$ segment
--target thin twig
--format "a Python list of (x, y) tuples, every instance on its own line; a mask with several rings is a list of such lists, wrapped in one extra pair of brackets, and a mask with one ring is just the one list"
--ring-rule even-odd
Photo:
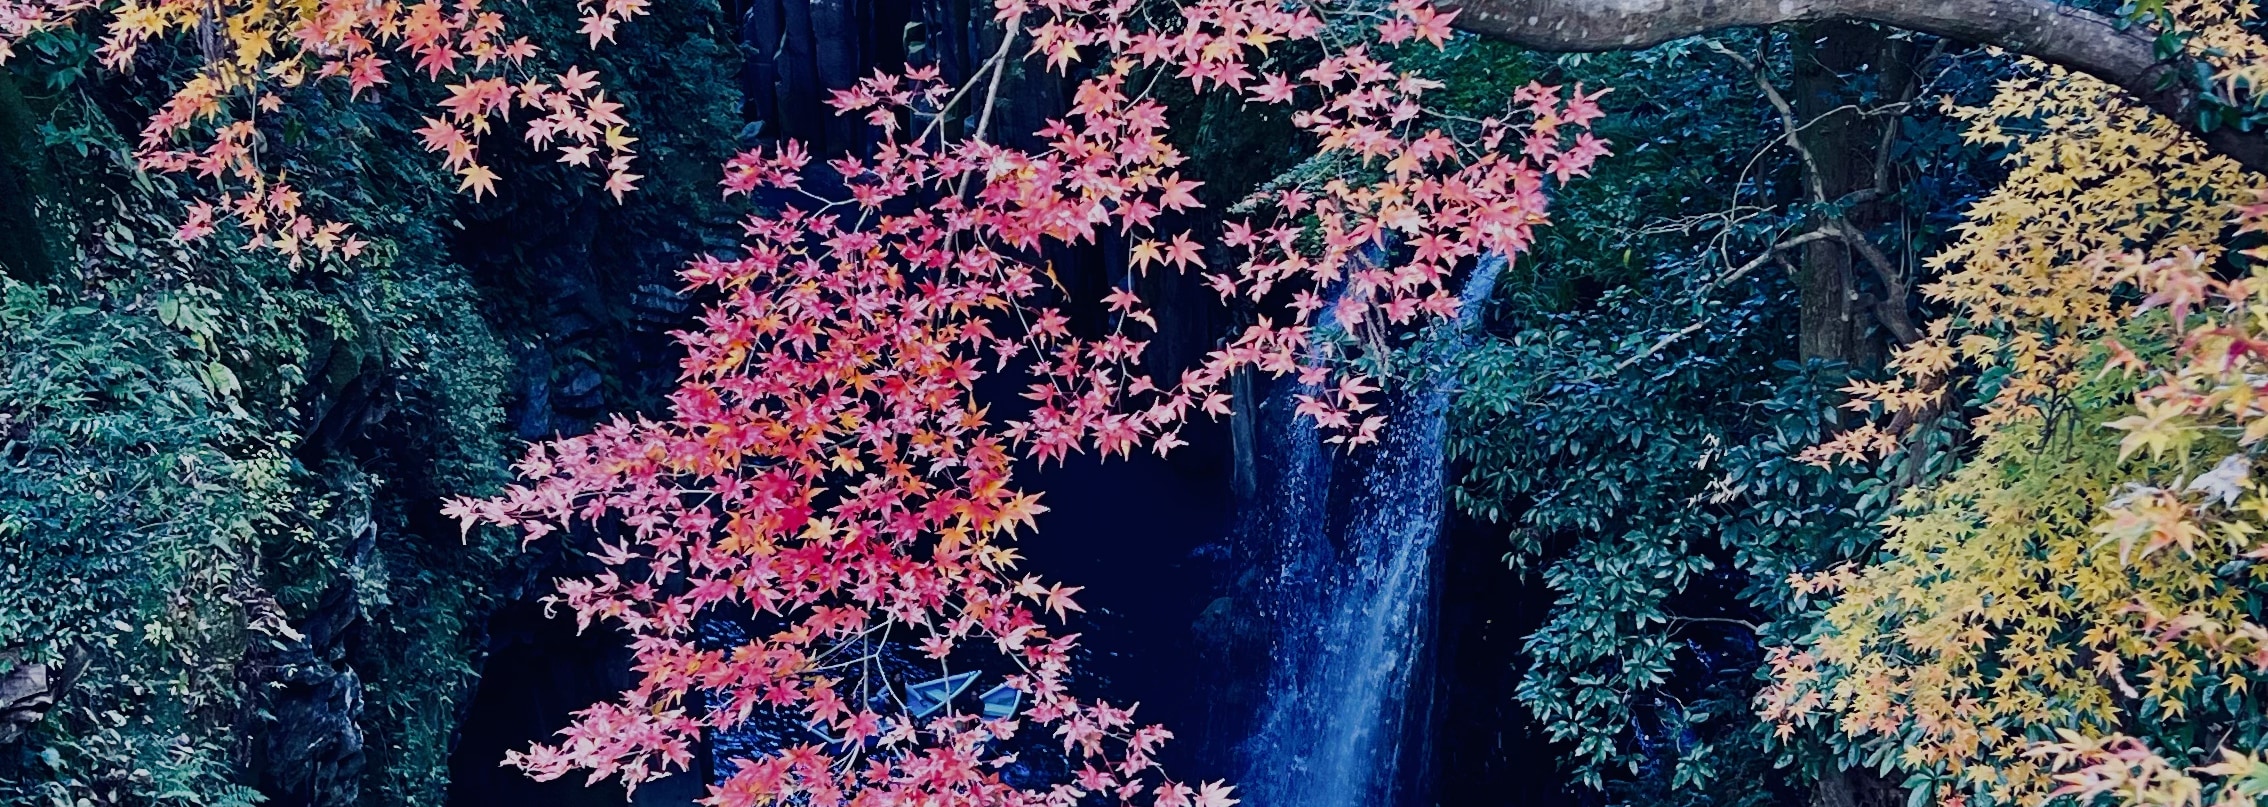
[(1705, 288), (1705, 293), (1740, 279), (1770, 260), (1775, 253), (1820, 240), (1836, 237), (1834, 233), (1823, 230), (1814, 230), (1776, 243), (1769, 249), (1733, 271), (1712, 280)]
[[(1008, 62), (1007, 55), (1020, 29), (1020, 17), (1011, 17), (1007, 22), (1001, 46), (992, 61), (992, 75), (989, 80), (976, 129), (968, 142), (984, 143), (991, 119), (998, 102), (1000, 88)], [(953, 195), (957, 199), (964, 197), (972, 173), (963, 173), (956, 184)]]
[(1746, 628), (1758, 634), (1763, 633), (1763, 626), (1753, 621), (1732, 618), (1718, 617), (1699, 617), (1677, 616), (1668, 616), (1669, 621), (1673, 623), (1714, 623), (1734, 625)]
[[(938, 132), (954, 107), (975, 88), (976, 83), (972, 80), (963, 84), (949, 97), (935, 114), (921, 135), (913, 140), (917, 143), (926, 141), (933, 132), (940, 134), (940, 148), (943, 148), (942, 134)], [(979, 74), (989, 69), (997, 73), (999, 66), (1009, 58), (1020, 20), (1011, 18), (998, 50), (976, 69)]]
[[(1736, 269), (1710, 281), (1701, 292), (1704, 297), (1717, 288), (1738, 280), (1764, 265), (1780, 252), (1817, 241), (1839, 237), (1836, 233), (1825, 230), (1815, 230), (1780, 241)], [(1664, 335), (1646, 349), (1617, 363), (1608, 374), (1618, 373), (1701, 331), (1709, 321), (1707, 317), (1702, 317), (1680, 329)]]
[[(992, 115), (997, 106), (1000, 88), (1008, 62), (1007, 58), (995, 58), (993, 69), (993, 73), (988, 83), (983, 107), (973, 139), (977, 142), (984, 142)], [(1005, 56), (1019, 31), (1020, 27), (1020, 17), (1012, 17), (1007, 21), (1000, 53)]]
[(1816, 158), (1803, 143), (1800, 134), (1808, 125), (1800, 123), (1791, 105), (1772, 82), (1758, 63), (1734, 51), (1714, 39), (1706, 43), (1713, 50), (1735, 61), (1750, 73), (1780, 117), (1786, 143), (1799, 154), (1806, 167), (1805, 183), (1814, 202), (1823, 205), (1828, 201), (1819, 178), (1821, 174)]

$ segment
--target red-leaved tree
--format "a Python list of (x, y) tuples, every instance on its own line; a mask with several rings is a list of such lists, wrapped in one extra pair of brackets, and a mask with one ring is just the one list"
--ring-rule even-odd
[[(785, 801), (866, 805), (1069, 805), (1089, 795), (1160, 807), (1233, 804), (1226, 785), (1189, 786), (1165, 777), (1152, 760), (1170, 732), (1066, 689), (1073, 639), (1047, 624), (1077, 610), (1076, 588), (1017, 575), (1012, 538), (1045, 508), (1012, 484), (1017, 458), (1172, 449), (1191, 416), (1228, 413), (1224, 381), (1241, 369), (1297, 376), (1310, 387), (1298, 410), (1350, 446), (1376, 439), (1375, 389), (1350, 363), (1398, 329), (1420, 328), (1457, 312), (1450, 281), (1483, 253), (1518, 254), (1545, 219), (1545, 182), (1580, 175), (1607, 149), (1584, 129), (1599, 114), (1594, 97), (1530, 85), (1504, 117), (1445, 124), (1424, 107), (1424, 92), (1439, 86), (1354, 41), (1445, 43), (1451, 15), (1410, 0), (1371, 13), (1256, 0), (1211, 0), (1162, 8), (1129, 0), (1001, 0), (1002, 47), (963, 87), (942, 83), (935, 68), (877, 75), (836, 93), (831, 104), (882, 132), (871, 159), (845, 155), (818, 167), (797, 143), (741, 154), (727, 166), (726, 194), (786, 190), (800, 200), (750, 217), (741, 254), (698, 259), (682, 272), (691, 290), (717, 300), (680, 339), (689, 352), (666, 419), (625, 421), (535, 447), (520, 467), (525, 483), (492, 500), (453, 502), (455, 516), (541, 535), (576, 524), (617, 526), (597, 577), (564, 581), (556, 598), (584, 625), (607, 620), (631, 635), (640, 683), (617, 701), (585, 709), (558, 742), (511, 758), (541, 779), (581, 770), (634, 783), (688, 762), (693, 739), (766, 713), (791, 716), (836, 739), (743, 759), (710, 799), (722, 807)], [(1326, 170), (1255, 201), (1266, 216), (1226, 222), (1218, 268), (1196, 240), (1161, 223), (1198, 205), (1153, 88), (1166, 79), (1291, 109)], [(1046, 245), (1091, 242), (1108, 228), (1124, 234), (1131, 268), (1203, 272), (1218, 292), (1284, 306), (1166, 384), (1143, 371), (1154, 313), (1127, 287), (1105, 297), (1113, 326), (1100, 339), (1075, 336), (1035, 258)], [(879, 659), (889, 642), (919, 648), (939, 671), (1000, 668), (1028, 706), (1006, 718), (947, 712), (923, 719)], [(1068, 112), (1037, 134), (1046, 147), (1020, 151), (986, 138), (1002, 74), (1020, 55), (1081, 76)], [(1038, 790), (1004, 782), (1000, 740), (1029, 729), (1051, 733), (1079, 773)], [(695, 617), (722, 606), (751, 610), (774, 629), (733, 648), (702, 647)], [(1024, 373), (1029, 410), (1001, 419), (975, 400), (974, 384), (988, 372)], [(1269, 56), (1280, 42), (1316, 43), (1325, 55), (1293, 74)], [(805, 190), (814, 170), (839, 176), (840, 197)], [(966, 136), (949, 136), (954, 116), (976, 119)]]
[[(1074, 638), (1046, 624), (1078, 610), (1075, 588), (1018, 575), (1013, 537), (1045, 509), (1012, 484), (1017, 459), (1172, 450), (1191, 417), (1227, 414), (1229, 376), (1246, 370), (1299, 379), (1298, 411), (1349, 447), (1377, 439), (1376, 388), (1358, 367), (1407, 333), (1449, 320), (1461, 304), (1452, 284), (1484, 256), (1514, 257), (1545, 220), (1547, 182), (1580, 176), (1607, 147), (1587, 132), (1597, 96), (1530, 84), (1495, 118), (1443, 117), (1424, 105), (1436, 83), (1390, 62), (1391, 48), (1448, 42), (1452, 17), (1418, 0), (1336, 6), (1268, 0), (997, 0), (1001, 47), (959, 87), (930, 68), (878, 75), (836, 92), (832, 105), (882, 133), (872, 157), (844, 156), (817, 166), (797, 143), (741, 154), (726, 167), (725, 193), (796, 199), (750, 216), (740, 254), (697, 259), (682, 272), (691, 293), (715, 301), (679, 339), (688, 351), (666, 418), (618, 419), (588, 434), (535, 445), (518, 467), (525, 482), (492, 499), (451, 501), (445, 510), (464, 522), (519, 529), (529, 541), (562, 529), (587, 529), (604, 572), (561, 582), (556, 597), (585, 626), (606, 622), (630, 636), (639, 685), (579, 713), (560, 739), (509, 759), (541, 779), (581, 771), (632, 785), (688, 763), (697, 736), (767, 718), (802, 722), (829, 739), (737, 760), (710, 804), (1067, 805), (1089, 797), (1160, 807), (1232, 805), (1229, 786), (1175, 782), (1153, 760), (1168, 731), (1066, 689)], [(208, 62), (146, 126), (138, 158), (144, 169), (199, 177), (211, 192), (188, 212), (180, 236), (195, 240), (231, 218), (263, 246), (297, 257), (306, 246), (351, 259), (361, 241), (305, 211), (297, 192), (261, 167), (259, 115), (305, 84), (343, 80), (354, 94), (401, 76), (446, 84), (448, 96), (421, 134), (471, 193), (488, 192), (495, 177), (478, 159), (481, 139), (524, 110), (523, 137), (566, 162), (603, 167), (611, 193), (633, 191), (631, 138), (590, 73), (532, 69), (536, 50), (476, 0), (331, 0), (279, 5), (257, 0), (0, 0), (0, 51), (84, 14), (104, 15), (106, 62), (122, 69), (154, 37), (196, 38)], [(1105, 296), (1111, 326), (1101, 338), (1077, 337), (1036, 260), (1049, 245), (1091, 243), (1109, 229), (1122, 234), (1130, 268), (1198, 272), (1224, 297), (1246, 297), (1275, 312), (1163, 384), (1144, 370), (1156, 314), (1128, 287)], [(1165, 81), (1285, 109), (1316, 150), (1296, 179), (1249, 201), (1256, 216), (1225, 221), (1216, 249), (1166, 225), (1198, 205), (1155, 89)], [(993, 670), (1022, 697), (1005, 718), (915, 708), (882, 655), (911, 647), (945, 671)], [(1004, 75), (1025, 59), (1080, 79), (1068, 110), (1019, 150), (988, 136)], [(1076, 769), (1072, 780), (1036, 787), (1008, 784), (1003, 741), (1021, 730), (1049, 733)], [(753, 615), (763, 627), (739, 647), (702, 647), (695, 620), (710, 611)], [(1018, 373), (1028, 382), (1020, 412), (996, 418), (973, 392), (986, 373)], [(580, 0), (593, 45), (645, 11), (645, 0)]]

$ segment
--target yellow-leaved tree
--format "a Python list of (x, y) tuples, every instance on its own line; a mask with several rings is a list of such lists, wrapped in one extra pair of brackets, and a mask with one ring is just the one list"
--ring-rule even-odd
[[(1867, 563), (1792, 578), (1788, 583), (1815, 603), (1816, 626), (1802, 642), (1772, 650), (1773, 680), (1759, 705), (1782, 732), (1823, 728), (1852, 761), (1903, 774), (1917, 804), (2029, 804), (2050, 801), (2249, 805), (2268, 791), (2268, 714), (2258, 692), (2267, 683), (2268, 491), (2251, 473), (2268, 429), (2268, 275), (2261, 250), (2243, 248), (2268, 211), (2251, 189), (2260, 181), (2203, 149), (2174, 124), (2091, 78), (2032, 63), (2000, 85), (1986, 107), (1953, 109), (1973, 142), (2006, 151), (2007, 180), (1968, 210), (1955, 243), (1931, 261), (1940, 278), (1923, 291), (1944, 313), (1895, 358), (1889, 380), (1856, 385), (1854, 406), (1887, 417), (1813, 450), (1816, 462), (1879, 458), (1896, 452), (1900, 428), (1946, 424), (1971, 429), (1959, 470), (1910, 488), (1883, 527), (1883, 545)], [(2240, 85), (2268, 60), (2268, 44), (2244, 30), (2255, 21), (2251, 5), (2178, 0), (2164, 6), (2186, 60)]]

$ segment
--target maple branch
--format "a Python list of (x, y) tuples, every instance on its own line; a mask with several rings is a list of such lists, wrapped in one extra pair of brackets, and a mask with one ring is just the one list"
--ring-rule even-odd
[[(971, 142), (984, 143), (994, 110), (997, 106), (1001, 84), (1012, 47), (1020, 30), (1021, 16), (1007, 20), (997, 52), (985, 63), (992, 73), (988, 81), (980, 115)], [(962, 174), (956, 182), (953, 193), (954, 198), (964, 197), (972, 174)], [(963, 86), (947, 105), (948, 109), (975, 86), (973, 76), (971, 81)]]
[(1964, 42), (1994, 46), (2099, 78), (2118, 87), (2196, 136), (2207, 148), (2255, 171), (2268, 171), (2268, 137), (2227, 128), (2202, 131), (2198, 114), (2205, 100), (2198, 88), (2179, 80), (2183, 65), (2159, 59), (2153, 29), (2124, 25), (2111, 17), (2045, 0), (1451, 0), (1446, 5), (1461, 11), (1454, 26), (1470, 32), (1546, 51), (1599, 51), (1637, 49), (1728, 28), (1840, 19), (1870, 22)]
[(982, 110), (973, 139), (976, 142), (984, 142), (993, 113), (996, 108), (1002, 81), (1008, 61), (1006, 57), (1020, 29), (1021, 17), (1008, 19), (999, 52), (994, 58), (992, 74), (988, 82)]
[[(914, 138), (914, 142), (924, 142), (933, 134), (938, 134), (953, 109), (974, 90), (977, 84), (972, 75), (971, 80), (961, 84), (955, 91), (940, 107), (919, 137)], [(988, 70), (994, 71), (996, 75), (1005, 61), (1010, 57), (1016, 31), (1020, 29), (1020, 18), (1009, 21), (1000, 45), (992, 55), (976, 69), (975, 75), (980, 75)], [(997, 79), (991, 84), (993, 96), (997, 96)], [(996, 99), (989, 97), (985, 100), (988, 105)], [(942, 136), (939, 147), (943, 146)]]

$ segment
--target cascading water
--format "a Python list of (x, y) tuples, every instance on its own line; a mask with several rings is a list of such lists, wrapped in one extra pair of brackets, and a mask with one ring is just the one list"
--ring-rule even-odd
[[(1429, 704), (1413, 701), (1430, 644), (1430, 599), (1436, 548), (1445, 510), (1444, 438), (1454, 375), (1438, 368), (1399, 383), (1387, 394), (1387, 425), (1380, 442), (1351, 453), (1326, 450), (1312, 423), (1287, 416), (1290, 390), (1270, 401), (1269, 461), (1259, 496), (1246, 516), (1246, 540), (1268, 548), (1277, 564), (1261, 595), (1272, 632), (1266, 693), (1243, 751), (1242, 793), (1254, 807), (1384, 807), (1415, 800), (1408, 742), (1412, 720), (1423, 720)], [(1465, 314), (1435, 345), (1450, 353), (1466, 339), (1504, 260), (1484, 259), (1464, 288)]]

